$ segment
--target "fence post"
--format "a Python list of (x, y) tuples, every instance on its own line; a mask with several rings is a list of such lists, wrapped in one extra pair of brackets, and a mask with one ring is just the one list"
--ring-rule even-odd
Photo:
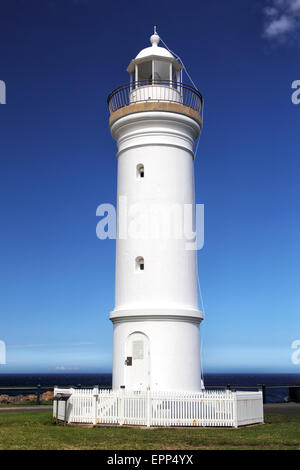
[(266, 402), (266, 385), (264, 384), (262, 384), (261, 387), (263, 398), (263, 404), (267, 403)]
[(74, 401), (73, 403), (74, 397), (74, 388), (70, 388), (70, 391), (71, 395), (69, 399), (70, 405), (70, 411), (69, 418), (69, 422), (71, 422), (73, 421), (74, 411)]
[(230, 391), (233, 402), (233, 426), (236, 428), (238, 428), (238, 415), (237, 410), (238, 406), (237, 405), (237, 395), (236, 391)]
[(39, 407), (40, 403), (40, 395), (41, 389), (40, 391), (41, 386), (39, 383), (37, 386), (37, 392), (36, 405), (38, 405)]
[(146, 423), (147, 427), (150, 427), (152, 423), (152, 415), (151, 411), (152, 411), (151, 403), (150, 390), (147, 390), (146, 395), (146, 411), (147, 409), (146, 416)]
[(122, 425), (124, 424), (124, 408), (125, 402), (125, 391), (124, 389), (120, 389), (120, 413), (119, 424)]
[(57, 398), (56, 403), (56, 415), (55, 417), (56, 421), (56, 425), (58, 422), (58, 414), (59, 402)]
[(97, 410), (98, 400), (98, 396), (99, 390), (98, 392), (98, 387), (94, 387), (93, 390), (93, 424), (96, 425), (97, 423)]
[(64, 405), (65, 405), (64, 408), (64, 427), (67, 423), (67, 404), (68, 400), (66, 398)]

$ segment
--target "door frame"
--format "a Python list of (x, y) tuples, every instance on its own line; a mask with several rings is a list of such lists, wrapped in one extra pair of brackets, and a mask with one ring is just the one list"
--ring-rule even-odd
[[(131, 383), (129, 386), (128, 380), (129, 376), (128, 372), (129, 372), (128, 368), (133, 367), (133, 363), (134, 359), (128, 354), (132, 354), (132, 341), (134, 341), (134, 335), (142, 335), (144, 342), (144, 354), (147, 356), (144, 359), (147, 369), (145, 376), (146, 380), (145, 386), (141, 390), (143, 391), (150, 390), (151, 377), (150, 358), (150, 341), (148, 336), (144, 332), (140, 331), (134, 331), (127, 336), (125, 344), (125, 352), (124, 369), (125, 367), (124, 374), (124, 379), (125, 389), (131, 390), (133, 386)], [(131, 358), (131, 365), (127, 365), (127, 358)], [(136, 389), (139, 390), (141, 389)]]

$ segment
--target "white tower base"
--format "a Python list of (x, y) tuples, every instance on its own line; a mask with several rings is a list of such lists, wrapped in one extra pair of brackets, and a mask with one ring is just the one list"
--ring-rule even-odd
[[(162, 390), (167, 391), (201, 391), (201, 375), (199, 333), (199, 322), (196, 318), (184, 316), (174, 316), (174, 310), (167, 315), (146, 315), (143, 311), (139, 311), (139, 317), (126, 317), (123, 321), (120, 317), (115, 320), (111, 317), (114, 325), (113, 389), (117, 390), (123, 387), (127, 390), (145, 391), (150, 389), (154, 391)], [(128, 357), (132, 358), (130, 366), (124, 362)], [(174, 374), (174, 367), (178, 372)], [(120, 358), (124, 358), (123, 362)]]

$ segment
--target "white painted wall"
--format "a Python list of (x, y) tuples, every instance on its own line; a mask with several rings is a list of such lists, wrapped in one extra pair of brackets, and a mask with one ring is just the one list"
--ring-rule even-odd
[[(187, 239), (183, 236), (179, 239), (148, 238), (152, 227), (142, 224), (143, 232), (139, 239), (126, 238), (117, 240), (116, 253), (116, 279), (115, 308), (110, 317), (114, 324), (113, 388), (117, 389), (123, 384), (128, 389), (145, 389), (149, 387), (153, 390), (200, 390), (200, 365), (199, 324), (203, 315), (198, 309), (197, 278), (197, 253), (186, 249)], [(128, 209), (137, 203), (142, 203), (144, 212), (149, 213), (150, 207), (162, 205), (170, 208), (175, 205), (194, 204), (194, 178), (193, 145), (200, 131), (198, 123), (190, 117), (179, 113), (159, 111), (136, 112), (118, 119), (111, 127), (112, 136), (116, 139), (118, 147), (118, 201), (125, 195)], [(139, 388), (136, 381), (132, 380), (132, 371), (125, 373), (130, 366), (124, 364), (127, 354), (126, 347), (128, 336), (135, 332), (143, 333), (149, 338), (150, 377), (148, 382), (141, 378)], [(144, 257), (144, 271), (136, 271), (135, 259), (139, 256)], [(144, 164), (144, 178), (138, 178), (136, 169), (139, 164)], [(138, 219), (130, 214), (127, 220), (127, 225)], [(122, 235), (118, 226), (118, 236)]]

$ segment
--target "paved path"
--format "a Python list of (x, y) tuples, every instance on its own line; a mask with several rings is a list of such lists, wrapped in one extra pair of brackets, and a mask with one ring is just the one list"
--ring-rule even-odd
[(40, 406), (28, 406), (8, 407), (0, 407), (0, 413), (4, 413), (26, 411), (48, 411), (53, 409), (53, 406), (51, 405), (42, 405)]
[(264, 407), (264, 412), (266, 413), (291, 414), (300, 414), (300, 403), (295, 403), (289, 402), (291, 403), (279, 403), (265, 404)]

